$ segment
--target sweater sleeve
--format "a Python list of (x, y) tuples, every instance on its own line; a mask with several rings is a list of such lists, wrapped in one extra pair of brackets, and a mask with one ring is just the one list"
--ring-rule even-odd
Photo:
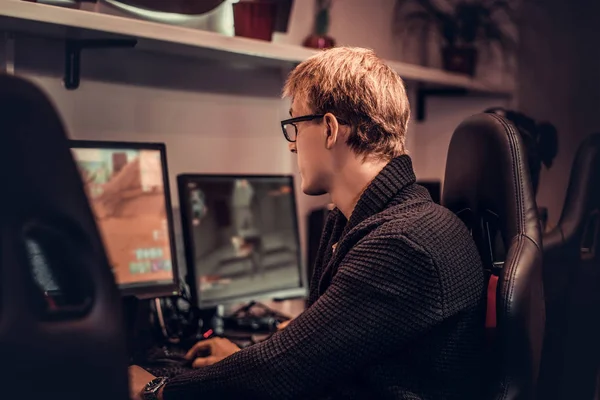
[(436, 269), (429, 255), (407, 239), (365, 239), (347, 254), (327, 291), (309, 308), (282, 331), (275, 334), (268, 340), (243, 350), (220, 362), (187, 375), (174, 378), (164, 389), (165, 400), (200, 400), (230, 398), (259, 399), (290, 399), (311, 398), (342, 382), (345, 378), (373, 362), (403, 347), (422, 334), (441, 322), (443, 313), (440, 283)]

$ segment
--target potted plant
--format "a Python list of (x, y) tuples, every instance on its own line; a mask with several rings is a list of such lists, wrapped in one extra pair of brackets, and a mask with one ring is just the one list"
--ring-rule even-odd
[(480, 46), (488, 47), (494, 44), (498, 45), (505, 56), (510, 56), (516, 49), (516, 40), (503, 30), (503, 21), (514, 26), (516, 22), (515, 10), (510, 0), (445, 0), (441, 1), (429, 0), (397, 0), (395, 6), (395, 20), (396, 28), (412, 36), (416, 31), (421, 29), (428, 33), (432, 30), (442, 40), (443, 44), (441, 49), (443, 68), (449, 71), (467, 74), (471, 76), (475, 75)]
[(306, 47), (321, 49), (331, 48), (335, 46), (335, 40), (328, 35), (330, 16), (330, 11), (332, 0), (316, 0), (317, 10), (313, 29), (313, 33), (306, 38), (303, 44)]

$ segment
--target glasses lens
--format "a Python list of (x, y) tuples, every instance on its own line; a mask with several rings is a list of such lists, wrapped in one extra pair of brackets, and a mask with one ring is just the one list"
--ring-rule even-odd
[(287, 139), (293, 142), (294, 141), (296, 140), (296, 127), (292, 124), (287, 124), (283, 126), (286, 133)]

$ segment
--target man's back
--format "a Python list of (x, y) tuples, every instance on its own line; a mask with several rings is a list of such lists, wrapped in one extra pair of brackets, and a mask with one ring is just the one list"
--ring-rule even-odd
[[(360, 199), (355, 212), (364, 214), (359, 217), (351, 216), (349, 224), (337, 209), (331, 213), (323, 236), (315, 274), (312, 281), (310, 303), (315, 302), (331, 281), (342, 278), (358, 298), (371, 298), (357, 305), (358, 310), (350, 310), (366, 324), (380, 324), (380, 343), (387, 353), (357, 368), (352, 378), (331, 385), (333, 398), (342, 398), (359, 394), (385, 398), (465, 398), (478, 391), (480, 380), (475, 377), (480, 372), (484, 329), (484, 283), (483, 270), (476, 247), (466, 228), (454, 214), (432, 202), (425, 189), (415, 184), (411, 172), (400, 172), (410, 167), (408, 156), (393, 161), (399, 168), (382, 172), (365, 193), (374, 197), (370, 200)], [(364, 247), (369, 260), (356, 259), (352, 252), (355, 247)], [(393, 344), (402, 336), (411, 338), (397, 346)], [(364, 261), (371, 264), (370, 272), (362, 266)], [(343, 277), (336, 277), (341, 264)], [(378, 213), (376, 204), (385, 204)], [(402, 316), (395, 320), (395, 314)]]

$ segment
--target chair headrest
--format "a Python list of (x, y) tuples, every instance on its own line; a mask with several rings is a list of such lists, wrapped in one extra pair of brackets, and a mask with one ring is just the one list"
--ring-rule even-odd
[(495, 231), (501, 238), (506, 249), (516, 235), (526, 235), (535, 243), (540, 246), (540, 233), (535, 198), (529, 174), (526, 157), (520, 136), (512, 124), (503, 117), (493, 114), (479, 114), (468, 118), (458, 126), (452, 137), (448, 153), (443, 198), (443, 204), (458, 215), (472, 231), (473, 236), (479, 248), (485, 266), (489, 268), (504, 255), (496, 254), (497, 237), (490, 232)]

